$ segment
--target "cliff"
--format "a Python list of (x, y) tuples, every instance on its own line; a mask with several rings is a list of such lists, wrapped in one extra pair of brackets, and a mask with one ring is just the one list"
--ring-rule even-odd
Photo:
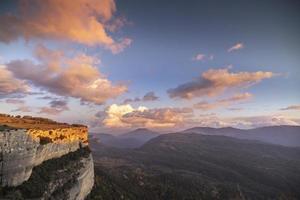
[[(2, 195), (12, 195), (19, 194), (24, 198), (50, 199), (56, 194), (63, 195), (67, 195), (67, 197), (56, 199), (83, 199), (91, 191), (94, 181), (93, 160), (88, 148), (88, 130), (86, 126), (78, 125), (71, 125), (63, 123), (59, 123), (43, 118), (34, 118), (29, 116), (21, 117), (19, 116), (15, 117), (1, 114), (0, 117), (0, 184), (2, 188)], [(30, 193), (23, 189), (36, 184), (42, 180), (48, 180), (41, 183), (44, 187), (37, 192), (33, 196), (26, 196)], [(47, 176), (51, 171), (51, 177), (46, 178), (42, 176)], [(59, 192), (64, 187), (63, 193)], [(53, 161), (57, 164), (52, 166)]]

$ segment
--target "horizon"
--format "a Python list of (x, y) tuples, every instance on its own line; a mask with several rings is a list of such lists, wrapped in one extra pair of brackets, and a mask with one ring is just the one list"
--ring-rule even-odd
[(48, 118), (56, 121), (88, 125), (90, 132), (118, 134), (142, 128), (162, 132), (174, 132), (195, 127), (210, 127), (215, 128), (230, 127), (242, 129), (285, 125), (300, 126), (300, 78), (300, 37), (300, 13), (296, 10), (300, 3), (292, 0), (285, 1), (275, 0), (249, 2), (232, 0), (228, 2), (190, 0), (188, 4), (181, 1), (156, 1), (142, 2), (137, 0), (121, 1), (114, 0), (61, 2), (48, 0), (43, 2), (23, 0), (4, 0), (0, 4), (0, 113)]

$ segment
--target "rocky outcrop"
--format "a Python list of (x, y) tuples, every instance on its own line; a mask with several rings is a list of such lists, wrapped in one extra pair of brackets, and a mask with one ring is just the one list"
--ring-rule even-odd
[(76, 150), (78, 151), (69, 153), (59, 158), (51, 159), (42, 163), (34, 168), (29, 179), (20, 185), (15, 187), (6, 187), (2, 193), (2, 195), (0, 190), (0, 199), (34, 199), (45, 200), (49, 199), (54, 200), (83, 200), (90, 192), (94, 183), (94, 169), (93, 160), (89, 149), (87, 147)]
[[(58, 163), (64, 161), (62, 158), (71, 155), (73, 160), (67, 163), (71, 169), (65, 169), (66, 165), (62, 166), (62, 169), (56, 169), (63, 173), (54, 179), (52, 178), (48, 180), (48, 183), (44, 183), (45, 187), (45, 193), (41, 194), (40, 199), (48, 199), (50, 194), (57, 193), (58, 188), (69, 187), (63, 191), (68, 191), (68, 198), (62, 199), (83, 199), (89, 193), (92, 188), (94, 181), (93, 161), (90, 153), (80, 154), (83, 149), (88, 149), (88, 133), (87, 127), (78, 125), (70, 125), (57, 123), (52, 121), (40, 120), (34, 121), (34, 118), (19, 118), (20, 120), (10, 117), (6, 117), (4, 121), (0, 114), (0, 185), (7, 188), (22, 187), (32, 181), (32, 176), (37, 173), (36, 170), (54, 160)], [(64, 170), (68, 172), (69, 176), (64, 176)], [(73, 158), (75, 154), (79, 158)], [(71, 176), (72, 184), (69, 183)], [(43, 174), (38, 175), (43, 177)], [(30, 122), (29, 124), (25, 122)]]
[(80, 169), (78, 177), (76, 179), (76, 184), (74, 184), (69, 193), (69, 199), (75, 199), (80, 200), (85, 198), (90, 192), (94, 184), (94, 167), (93, 160), (91, 154), (90, 154), (88, 158), (84, 160), (81, 161), (83, 165), (84, 166)]

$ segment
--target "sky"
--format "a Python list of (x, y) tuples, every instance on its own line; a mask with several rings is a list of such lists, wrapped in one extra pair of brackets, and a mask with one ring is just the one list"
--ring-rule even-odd
[(300, 79), (300, 12), (300, 2), (296, 0), (273, 0), (257, 1), (235, 0), (224, 1), (210, 0), (169, 1), (112, 0), (1, 0), (0, 5), (0, 113), (39, 116), (70, 123), (80, 123), (88, 125), (91, 131), (116, 133), (142, 127), (164, 132), (180, 130), (196, 126), (250, 128), (274, 125), (300, 125)]

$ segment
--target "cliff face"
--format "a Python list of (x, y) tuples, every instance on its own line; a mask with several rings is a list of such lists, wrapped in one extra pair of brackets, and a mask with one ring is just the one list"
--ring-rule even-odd
[[(19, 188), (17, 191), (22, 194), (23, 189), (27, 184), (31, 185), (36, 181), (36, 176), (44, 177), (53, 168), (43, 172), (40, 168), (44, 168), (55, 161), (59, 167), (61, 162), (65, 164), (61, 168), (51, 167), (57, 169), (53, 171), (53, 177), (48, 179), (48, 182), (42, 183), (45, 185), (44, 192), (38, 192), (40, 196), (36, 198), (47, 199), (54, 195), (60, 188), (67, 187), (64, 191), (70, 191), (66, 194), (68, 197), (62, 199), (83, 199), (91, 191), (94, 181), (94, 173), (92, 156), (88, 150), (88, 133), (87, 127), (78, 125), (73, 125), (62, 124), (51, 121), (44, 120), (40, 118), (17, 118), (0, 115), (0, 186), (7, 188), (4, 192), (11, 191), (10, 194), (12, 194), (12, 188)], [(41, 171), (37, 176), (38, 168)], [(84, 149), (85, 153), (81, 153)], [(67, 160), (70, 156), (71, 160)], [(68, 165), (70, 169), (66, 169)], [(67, 172), (68, 176), (64, 176)]]

